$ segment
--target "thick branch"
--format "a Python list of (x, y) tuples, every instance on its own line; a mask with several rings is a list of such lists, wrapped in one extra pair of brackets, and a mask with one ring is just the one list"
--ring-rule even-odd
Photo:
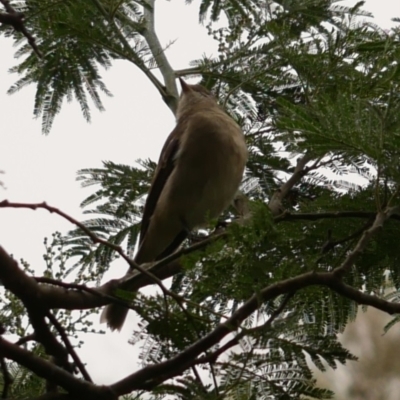
[[(95, 244), (98, 243), (110, 248), (119, 254), (128, 264), (132, 270), (136, 270), (150, 279), (151, 283), (157, 284), (164, 293), (173, 296), (163, 284), (162, 281), (149, 270), (139, 265), (126, 254), (121, 247), (101, 238), (96, 235), (82, 223), (60, 210), (45, 203), (23, 203), (9, 202), (8, 200), (0, 201), (0, 208), (4, 207), (19, 208), (28, 208), (33, 210), (40, 209), (44, 209), (52, 213), (58, 214), (65, 219), (79, 227)], [(126, 277), (121, 280), (125, 281)]]
[(128, 60), (138, 67), (147, 77), (153, 84), (164, 98), (167, 96), (165, 89), (161, 83), (151, 71), (145, 64), (138, 54), (134, 50), (115, 22), (112, 17), (103, 6), (102, 2), (98, 0), (91, 0), (110, 25), (112, 29), (116, 35), (119, 39), (126, 53), (125, 56), (127, 60)]
[(56, 338), (51, 331), (48, 325), (47, 325), (44, 317), (47, 310), (42, 304), (40, 308), (36, 306), (27, 305), (25, 302), (24, 304), (27, 310), (29, 320), (35, 332), (35, 340), (42, 344), (47, 354), (53, 357), (57, 365), (72, 373), (74, 368), (68, 363), (68, 352)]
[(391, 303), (376, 296), (361, 292), (344, 283), (331, 272), (325, 272), (317, 273), (312, 271), (271, 285), (254, 295), (225, 322), (217, 326), (214, 330), (204, 337), (196, 342), (174, 358), (158, 364), (149, 366), (125, 378), (111, 386), (119, 395), (126, 394), (134, 390), (150, 390), (166, 380), (178, 375), (188, 368), (199, 363), (197, 357), (204, 352), (221, 341), (224, 337), (238, 328), (242, 322), (256, 310), (262, 302), (268, 301), (280, 295), (293, 292), (298, 291), (307, 287), (316, 285), (327, 286), (337, 293), (360, 304), (372, 306), (390, 314), (400, 313), (400, 303)]
[[(80, 285), (64, 283), (60, 283), (61, 288), (53, 285), (41, 285), (41, 294), (50, 308), (83, 309), (93, 308), (109, 304), (111, 302), (118, 302), (128, 306), (124, 301), (116, 299), (110, 295), (123, 283), (129, 281), (129, 287), (134, 291), (156, 282), (148, 275), (143, 274), (138, 271), (134, 271), (129, 277), (111, 280), (98, 288), (90, 288)], [(206, 239), (187, 248), (183, 248), (167, 257), (153, 264), (148, 268), (148, 272), (150, 272), (161, 280), (166, 279), (177, 274), (181, 269), (179, 258), (183, 255), (199, 250), (219, 239), (227, 235), (223, 232), (209, 237)], [(49, 281), (45, 277), (42, 281)], [(42, 277), (37, 279), (41, 281)]]
[[(51, 285), (40, 285), (40, 296), (49, 308), (80, 309), (85, 309), (103, 306), (113, 301), (118, 301), (111, 295), (119, 286), (122, 280), (112, 280), (97, 288), (90, 288), (83, 285), (65, 284), (65, 288)], [(182, 269), (178, 258), (183, 255), (204, 247), (218, 238), (221, 238), (226, 234), (222, 233), (209, 238), (188, 248), (183, 248), (178, 252), (152, 265), (148, 271), (155, 275), (161, 280), (165, 279), (174, 275)], [(290, 221), (299, 219), (314, 220), (326, 218), (370, 218), (376, 216), (376, 213), (368, 212), (345, 211), (345, 212), (312, 213), (306, 214), (295, 214), (285, 213), (275, 218), (276, 222)], [(122, 253), (122, 249), (99, 238), (85, 226), (61, 211), (44, 203), (36, 204), (12, 203), (4, 201), (0, 203), (0, 207), (14, 207), (18, 206), (26, 208), (45, 208), (51, 212), (55, 212), (81, 228), (95, 242), (113, 246), (114, 250)], [(0, 266), (8, 264), (7, 273), (8, 276), (18, 276), (19, 280), (24, 281), (24, 288), (37, 291), (36, 281), (32, 287), (32, 279), (24, 274), (18, 267), (15, 261), (9, 257), (3, 249), (0, 253)], [(129, 278), (130, 284), (134, 285), (133, 290), (137, 290), (155, 282), (152, 278), (136, 271)], [(399, 214), (391, 213), (389, 217), (392, 218), (400, 219)], [(18, 270), (15, 274), (11, 275), (9, 273), (15, 266)]]
[[(320, 285), (329, 287), (334, 291), (360, 304), (366, 304), (391, 314), (400, 312), (400, 304), (391, 303), (375, 296), (363, 293), (345, 284), (336, 271), (330, 272), (310, 272), (276, 283), (265, 288), (253, 296), (228, 319), (219, 325), (210, 333), (196, 342), (174, 358), (159, 364), (149, 366), (127, 377), (111, 386), (117, 395), (127, 394), (134, 390), (153, 388), (168, 379), (178, 375), (188, 368), (200, 363), (199, 355), (218, 343), (228, 334), (238, 329), (242, 322), (258, 308), (261, 303), (272, 299), (279, 295), (295, 292), (312, 285)], [(6, 288), (10, 290), (23, 300), (33, 299), (40, 303), (45, 300), (48, 306), (45, 287), (39, 285), (19, 269), (16, 262), (0, 248), (0, 276)], [(54, 382), (70, 392), (75, 378), (66, 372), (49, 363), (37, 364), (35, 359), (23, 357), (14, 349), (19, 347), (2, 341), (3, 347), (0, 346), (0, 356), (8, 357), (24, 365), (40, 376), (46, 377), (52, 374), (55, 368), (62, 373)], [(357, 255), (364, 249), (366, 244), (373, 234), (378, 231), (383, 222), (393, 214), (396, 209), (391, 209), (378, 214), (372, 228), (364, 234), (355, 248)], [(354, 262), (354, 256), (351, 252), (338, 270), (347, 270), (350, 264)], [(103, 305), (110, 300), (98, 296)], [(85, 293), (85, 295), (96, 297), (96, 295)], [(66, 292), (64, 297), (68, 297), (70, 293)], [(165, 261), (154, 264), (155, 267)], [(200, 242), (198, 246), (204, 246)], [(29, 356), (33, 356), (24, 350)], [(68, 381), (64, 377), (68, 375)]]
[(54, 356), (59, 364), (68, 369), (68, 354), (65, 349), (56, 339), (49, 329), (45, 321), (44, 316), (47, 310), (47, 306), (40, 295), (41, 291), (39, 286), (35, 280), (19, 268), (17, 262), (13, 259), (0, 246), (0, 280), (3, 284), (5, 288), (11, 292), (21, 300), (26, 307), (30, 321), (35, 331), (35, 339), (43, 345), (47, 354)]
[(78, 368), (82, 375), (87, 381), (92, 382), (92, 380), (86, 369), (84, 365), (75, 351), (64, 329), (55, 316), (51, 312), (47, 312), (47, 317), (57, 330), (61, 337), (64, 343), (66, 348), (71, 356), (77, 368)]
[[(97, 288), (90, 288), (80, 285), (59, 283), (60, 288), (54, 286), (55, 282), (50, 282), (51, 285), (40, 285), (40, 297), (48, 308), (85, 309), (102, 306), (118, 300), (111, 296), (114, 291), (124, 283), (129, 280), (130, 290), (137, 290), (149, 284), (158, 284), (163, 292), (179, 301), (183, 299), (166, 289), (162, 282), (162, 280), (174, 275), (181, 270), (181, 266), (178, 260), (183, 254), (187, 254), (205, 247), (219, 238), (224, 236), (225, 233), (215, 234), (199, 243), (197, 243), (188, 248), (183, 248), (179, 251), (162, 260), (146, 268), (138, 265), (130, 258), (125, 254), (121, 247), (107, 241), (97, 236), (83, 224), (62, 211), (45, 203), (16, 203), (5, 200), (0, 202), (0, 207), (27, 208), (34, 210), (39, 209), (44, 209), (52, 213), (59, 215), (80, 228), (94, 243), (98, 243), (106, 246), (112, 249), (122, 256), (128, 264), (134, 271), (129, 277), (125, 277), (119, 280), (112, 280)], [(27, 278), (27, 286), (32, 285), (32, 278), (27, 276), (9, 256), (4, 250), (0, 248), (0, 267), (2, 263), (8, 266), (8, 271), (16, 270), (16, 274), (23, 280)], [(33, 279), (34, 285), (32, 288), (33, 293), (38, 290), (36, 279)], [(29, 301), (30, 296), (26, 297)]]
[(238, 329), (242, 322), (260, 307), (260, 301), (265, 302), (272, 299), (281, 294), (289, 294), (311, 285), (323, 285), (361, 304), (375, 304), (375, 308), (384, 309), (391, 314), (395, 308), (400, 310), (400, 304), (393, 304), (374, 296), (363, 293), (342, 282), (343, 275), (353, 264), (356, 258), (364, 249), (374, 234), (379, 231), (386, 219), (398, 209), (392, 208), (377, 214), (375, 221), (369, 229), (365, 231), (352, 252), (348, 254), (341, 266), (329, 273), (317, 273), (312, 271), (291, 279), (271, 285), (253, 296), (228, 319), (203, 338), (172, 359), (156, 365), (148, 366), (112, 386), (118, 394), (124, 394), (136, 389), (150, 389), (200, 362), (196, 359), (199, 355), (218, 343), (228, 334)]
[[(216, 344), (229, 333), (236, 330), (244, 320), (260, 306), (261, 302), (270, 300), (280, 295), (300, 290), (309, 286), (316, 285), (327, 286), (337, 293), (358, 303), (371, 306), (391, 314), (400, 313), (400, 304), (388, 302), (373, 295), (363, 293), (342, 282), (333, 272), (325, 273), (308, 272), (302, 275), (279, 282), (269, 286), (251, 298), (226, 321), (206, 336), (195, 343), (183, 352), (172, 359), (157, 365), (149, 366), (112, 385), (112, 389), (119, 395), (130, 393), (132, 390), (145, 389), (151, 389), (166, 380), (181, 373), (186, 369), (198, 363), (197, 357), (206, 350)], [(58, 371), (56, 375), (55, 382), (69, 391), (73, 388), (76, 378), (52, 364), (38, 358), (23, 350), (28, 355), (34, 359), (21, 359), (20, 353), (15, 353), (14, 349), (20, 347), (11, 343), (13, 352), (3, 352), (2, 342), (0, 342), (0, 354), (20, 363), (39, 375), (45, 378), (53, 374), (54, 370)], [(34, 363), (36, 357), (39, 364)]]
[[(81, 285), (71, 284), (60, 282), (58, 287), (53, 284), (38, 284), (35, 279), (29, 276), (19, 268), (17, 262), (7, 254), (7, 253), (0, 245), (0, 281), (8, 280), (13, 280), (15, 286), (7, 286), (16, 296), (22, 299), (22, 295), (26, 300), (38, 298), (49, 308), (60, 308), (72, 310), (86, 309), (100, 307), (115, 302), (128, 306), (123, 300), (119, 300), (111, 295), (119, 287), (122, 280), (113, 279), (98, 288), (91, 288)], [(135, 283), (135, 291), (154, 282), (149, 277), (137, 272), (134, 277), (130, 277), (130, 281)], [(180, 266), (178, 262), (171, 269), (169, 264), (160, 276), (161, 279), (166, 278), (173, 275), (180, 270)]]
[(155, 31), (154, 15), (155, 11), (155, 0), (145, 0), (149, 7), (144, 7), (143, 12), (145, 20), (145, 29), (141, 32), (146, 40), (152, 54), (163, 77), (166, 88), (166, 95), (163, 95), (163, 99), (175, 115), (176, 113), (178, 102), (178, 93), (176, 85), (176, 78), (175, 73), (170, 64), (167, 58)]
[(114, 400), (116, 397), (109, 388), (95, 385), (89, 382), (76, 378), (56, 365), (39, 357), (24, 349), (0, 337), (0, 357), (4, 357), (12, 360), (34, 372), (37, 375), (43, 378), (51, 381), (67, 390), (69, 393), (74, 394), (76, 399), (83, 399), (87, 400), (91, 399), (96, 400)]

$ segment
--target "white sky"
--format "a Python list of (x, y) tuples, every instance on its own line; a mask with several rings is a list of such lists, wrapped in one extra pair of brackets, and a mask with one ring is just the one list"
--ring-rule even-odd
[[(0, 149), (0, 170), (4, 171), (0, 178), (7, 190), (0, 188), (0, 199), (22, 202), (45, 202), (61, 209), (78, 219), (82, 217), (79, 205), (89, 192), (80, 188), (75, 179), (77, 170), (90, 167), (100, 167), (103, 160), (132, 165), (136, 159), (149, 157), (156, 161), (162, 145), (174, 125), (173, 115), (164, 104), (156, 90), (141, 72), (128, 62), (116, 62), (111, 69), (103, 74), (103, 80), (114, 95), (110, 98), (102, 97), (106, 110), (102, 114), (93, 109), (91, 125), (84, 121), (77, 103), (65, 104), (60, 114), (56, 118), (49, 136), (41, 135), (41, 121), (33, 119), (32, 115), (35, 87), (29, 87), (12, 96), (5, 95), (7, 90), (19, 77), (7, 73), (8, 69), (16, 64), (11, 39), (0, 38), (1, 63), (0, 68), (0, 108), (1, 112)], [(174, 69), (187, 68), (191, 60), (200, 58), (204, 54), (216, 53), (216, 44), (207, 36), (205, 28), (198, 24), (198, 0), (186, 7), (183, 0), (157, 0), (156, 5), (156, 28), (163, 46), (176, 39), (175, 43), (167, 50), (167, 55)], [(18, 259), (23, 258), (40, 271), (43, 267), (43, 237), (49, 237), (56, 230), (63, 232), (74, 227), (64, 220), (43, 210), (32, 211), (28, 210), (0, 209), (0, 245)], [(88, 363), (89, 372), (98, 383), (110, 383), (134, 371), (138, 352), (127, 343), (133, 328), (133, 313), (130, 313), (130, 323), (126, 323), (122, 332), (104, 335), (87, 335), (84, 347), (79, 353), (84, 362)], [(396, 0), (367, 0), (364, 8), (374, 13), (376, 24), (386, 27), (390, 25), (390, 18), (400, 15), (400, 3)], [(119, 263), (109, 276), (119, 277), (125, 273), (126, 267)], [(356, 1), (337, 3), (353, 5)]]

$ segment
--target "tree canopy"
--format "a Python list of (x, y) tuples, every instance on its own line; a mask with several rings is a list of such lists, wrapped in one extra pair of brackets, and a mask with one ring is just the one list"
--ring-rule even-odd
[[(18, 263), (0, 246), (0, 279), (2, 283), (0, 318), (0, 357), (4, 398), (72, 399), (163, 398), (196, 399), (269, 399), (332, 398), (332, 392), (317, 387), (310, 364), (322, 370), (355, 358), (336, 337), (355, 317), (360, 303), (390, 314), (399, 314), (400, 277), (398, 239), (400, 232), (400, 28), (385, 31), (374, 24), (360, 2), (348, 8), (333, 0), (202, 0), (198, 17), (218, 44), (218, 55), (196, 59), (187, 69), (173, 70), (157, 36), (154, 24), (155, 0), (62, 0), (0, 0), (4, 11), (0, 13), (1, 33), (20, 45), (17, 54), (23, 60), (11, 70), (20, 76), (9, 92), (13, 93), (31, 83), (36, 86), (34, 114), (42, 117), (43, 132), (48, 134), (64, 100), (79, 102), (84, 118), (90, 121), (90, 103), (102, 110), (101, 94), (110, 95), (98, 67), (111, 68), (115, 59), (130, 60), (154, 85), (173, 114), (178, 103), (177, 77), (198, 77), (243, 128), (250, 154), (239, 197), (219, 221), (210, 221), (209, 229), (194, 232), (179, 251), (144, 270), (131, 259), (139, 231), (143, 204), (155, 165), (150, 159), (130, 166), (108, 161), (101, 167), (78, 171), (78, 181), (94, 190), (81, 204), (88, 218), (82, 222), (47, 204), (0, 202), (0, 208), (43, 208), (71, 222), (72, 230), (46, 241), (45, 274), (39, 277), (28, 263)], [(86, 318), (111, 301), (128, 305), (141, 320), (131, 342), (141, 346), (141, 368), (127, 372), (125, 377), (106, 387), (92, 381), (71, 340), (92, 328)], [(130, 294), (118, 289), (118, 279), (101, 284), (104, 272), (119, 257), (135, 270), (131, 278), (138, 291)], [(7, 331), (21, 338), (14, 344), (3, 337)], [(152, 283), (156, 289), (150, 294), (138, 290)], [(397, 329), (397, 315), (387, 327)]]

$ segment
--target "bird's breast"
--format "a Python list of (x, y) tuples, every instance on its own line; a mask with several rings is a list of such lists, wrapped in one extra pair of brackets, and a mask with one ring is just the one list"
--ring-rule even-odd
[(175, 190), (171, 191), (176, 199), (170, 199), (172, 204), (181, 205), (180, 213), (190, 229), (200, 226), (219, 215), (231, 202), (240, 184), (247, 159), (247, 150), (242, 132), (238, 125), (228, 116), (224, 113), (209, 114), (195, 116), (190, 120), (182, 137), (179, 151), (176, 158), (176, 167), (174, 173)]

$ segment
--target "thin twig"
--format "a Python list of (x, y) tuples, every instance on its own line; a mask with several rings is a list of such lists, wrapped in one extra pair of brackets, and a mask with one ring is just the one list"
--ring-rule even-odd
[(277, 309), (273, 311), (267, 321), (263, 325), (248, 329), (244, 329), (237, 335), (232, 339), (215, 351), (205, 356), (198, 358), (196, 364), (211, 363), (215, 363), (220, 355), (225, 352), (230, 348), (234, 346), (239, 344), (241, 339), (249, 334), (253, 334), (259, 331), (269, 329), (274, 321), (283, 311), (291, 298), (294, 296), (295, 292), (289, 292), (285, 297)]
[[(274, 222), (277, 223), (287, 221), (307, 220), (314, 221), (322, 219), (333, 219), (348, 218), (367, 219), (376, 217), (376, 211), (336, 211), (330, 212), (308, 213), (291, 213), (290, 211), (286, 211), (279, 215), (274, 218)], [(400, 215), (392, 213), (389, 218), (397, 220), (400, 220)]]
[(10, 4), (9, 0), (0, 0), (4, 7), (7, 13), (0, 13), (0, 23), (11, 25), (15, 31), (20, 32), (27, 38), (28, 42), (38, 57), (42, 59), (42, 54), (38, 48), (36, 44), (36, 40), (25, 27), (24, 23), (26, 19), (24, 14), (20, 12), (15, 11), (15, 9)]
[(36, 340), (36, 336), (35, 333), (33, 333), (19, 339), (15, 344), (20, 346), (30, 341), (32, 341)]
[[(186, 255), (206, 247), (217, 240), (221, 238), (227, 237), (227, 232), (223, 232), (208, 236), (207, 238), (198, 243), (196, 243), (186, 248), (182, 248), (174, 253), (154, 263), (152, 263), (148, 270), (155, 274), (163, 267), (171, 263), (179, 258), (184, 255)], [(127, 280), (129, 283), (129, 278)]]
[[(56, 214), (62, 217), (78, 227), (91, 239), (93, 243), (99, 243), (112, 249), (118, 253), (128, 264), (130, 268), (135, 269), (147, 276), (156, 284), (158, 285), (164, 294), (169, 296), (175, 300), (181, 306), (181, 302), (193, 303), (187, 300), (171, 291), (166, 288), (162, 282), (155, 274), (164, 266), (177, 259), (181, 256), (203, 248), (218, 239), (226, 235), (225, 232), (213, 235), (201, 242), (193, 245), (188, 248), (184, 248), (157, 262), (152, 264), (151, 268), (146, 269), (136, 263), (123, 251), (121, 247), (101, 238), (96, 235), (82, 223), (64, 212), (46, 203), (21, 203), (11, 202), (5, 200), (0, 203), (0, 208), (26, 208), (34, 210), (39, 209), (43, 209)], [(82, 286), (78, 289), (84, 290), (103, 297), (107, 295), (88, 288)], [(121, 279), (121, 284), (129, 286), (130, 279), (135, 280), (136, 276), (126, 277)], [(50, 282), (47, 278), (38, 278), (43, 282), (47, 279), (47, 283), (55, 284), (62, 286), (54, 281)]]
[(193, 367), (191, 368), (197, 382), (201, 387), (205, 395), (207, 392), (207, 391), (205, 387), (203, 382), (202, 381), (200, 374), (198, 372), (196, 367), (195, 366), (191, 366)]
[(351, 234), (341, 239), (334, 241), (331, 236), (333, 231), (329, 230), (328, 233), (328, 239), (323, 245), (321, 249), (321, 256), (316, 260), (315, 264), (317, 264), (321, 262), (321, 261), (324, 257), (324, 255), (333, 249), (337, 246), (345, 243), (357, 238), (358, 237), (367, 229), (372, 225), (373, 221), (373, 220), (370, 219), (360, 228)]
[(75, 351), (64, 329), (55, 316), (49, 311), (46, 316), (49, 320), (54, 326), (60, 335), (64, 343), (64, 344), (82, 375), (88, 382), (93, 382), (84, 365)]
[[(11, 359), (28, 368), (36, 374), (46, 379), (50, 379), (71, 393), (77, 393), (93, 397), (93, 393), (98, 393), (100, 400), (108, 389), (114, 397), (106, 397), (110, 399), (129, 393), (133, 390), (147, 390), (155, 387), (166, 380), (177, 376), (197, 363), (199, 355), (205, 352), (218, 343), (227, 335), (237, 330), (243, 321), (259, 308), (261, 304), (279, 296), (311, 286), (320, 285), (327, 287), (342, 296), (361, 304), (372, 306), (389, 314), (400, 313), (400, 304), (387, 301), (374, 295), (362, 292), (346, 284), (332, 272), (319, 272), (311, 271), (301, 275), (277, 282), (262, 289), (250, 298), (225, 321), (216, 327), (176, 356), (155, 365), (149, 365), (138, 371), (113, 384), (108, 388), (100, 387), (78, 379), (68, 373), (24, 349), (7, 341), (0, 337), (0, 356)], [(0, 277), (3, 281), (7, 290), (22, 298), (27, 302), (31, 297), (31, 302), (42, 295), (39, 286), (32, 285), (31, 278), (22, 271), (18, 270), (16, 261), (5, 256), (5, 252), (0, 248), (1, 273)], [(42, 297), (42, 301), (46, 301), (46, 297)]]
[[(35, 277), (34, 279), (39, 283), (43, 283), (61, 287), (67, 289), (72, 289), (81, 291), (109, 300), (109, 303), (103, 304), (115, 303), (123, 306), (132, 310), (137, 311), (137, 306), (132, 306), (130, 302), (118, 297), (112, 296), (105, 293), (97, 289), (88, 287), (82, 284), (68, 283), (45, 277)], [(223, 318), (227, 318), (227, 317), (207, 307), (198, 304), (181, 296), (167, 290), (167, 294), (172, 293), (174, 299), (178, 302), (183, 302), (192, 305), (209, 312), (219, 317)]]
[(393, 209), (388, 209), (385, 211), (381, 211), (376, 214), (376, 217), (370, 228), (365, 230), (354, 249), (349, 253), (343, 263), (333, 271), (336, 277), (341, 278), (351, 268), (354, 263), (356, 258), (363, 252), (373, 235), (375, 235), (378, 231), (382, 229), (385, 220), (389, 218), (391, 214), (397, 210)]
[(135, 308), (131, 306), (129, 302), (118, 297), (106, 294), (97, 289), (88, 287), (85, 285), (72, 283), (68, 283), (45, 277), (35, 277), (34, 279), (39, 283), (43, 283), (61, 287), (67, 289), (72, 289), (89, 293), (98, 297), (106, 299), (111, 303), (115, 303), (134, 310)]
[(126, 254), (121, 247), (101, 238), (96, 235), (82, 223), (60, 210), (44, 202), (42, 203), (22, 203), (10, 202), (5, 200), (0, 203), (0, 208), (4, 208), (8, 207), (13, 208), (26, 208), (34, 210), (39, 209), (44, 209), (52, 213), (54, 213), (62, 217), (78, 227), (91, 239), (93, 243), (98, 243), (110, 248), (118, 253), (128, 264), (130, 268), (135, 269), (146, 275), (158, 285), (163, 292), (171, 295), (170, 293), (163, 284), (161, 280), (154, 275), (149, 271), (139, 265)]
[(307, 163), (312, 160), (312, 156), (309, 154), (305, 154), (297, 159), (297, 163), (295, 167), (294, 171), (290, 178), (277, 189), (272, 195), (268, 205), (273, 215), (275, 216), (279, 215), (282, 211), (282, 202), (294, 185), (298, 183), (313, 167), (306, 168)]

